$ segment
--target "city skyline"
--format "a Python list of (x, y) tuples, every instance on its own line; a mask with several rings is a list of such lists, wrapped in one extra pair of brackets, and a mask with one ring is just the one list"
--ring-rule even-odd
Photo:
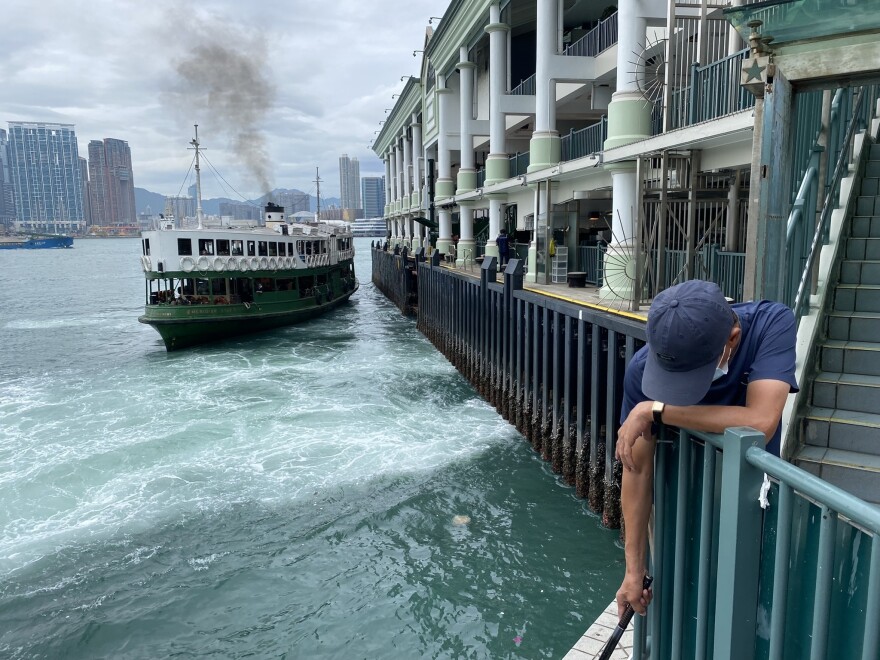
[[(127, 3), (125, 11), (105, 0), (75, 6), (56, 0), (46, 0), (39, 13), (22, 0), (12, 0), (3, 7), (7, 23), (16, 27), (4, 33), (4, 48), (0, 55), (0, 83), (5, 91), (0, 101), (0, 123), (15, 121), (74, 124), (83, 144), (109, 136), (129, 142), (138, 187), (174, 197), (186, 190), (192, 152), (186, 150), (197, 122), (206, 157), (202, 171), (205, 197), (258, 198), (266, 187), (312, 191), (315, 166), (328, 174), (335, 170), (341, 152), (358, 158), (363, 175), (381, 175), (385, 170), (370, 148), (382, 114), (402, 88), (401, 76), (418, 76), (422, 59), (411, 54), (422, 49), (429, 17), (443, 14), (448, 3), (437, 0), (419, 0), (409, 3), (343, 1), (342, 5), (318, 6), (308, 3), (290, 12), (289, 3), (269, 2), (247, 7), (227, 0), (177, 4), (167, 0), (146, 4)], [(326, 197), (341, 197), (334, 177), (328, 177)], [(326, 49), (327, 35), (346, 48)]]

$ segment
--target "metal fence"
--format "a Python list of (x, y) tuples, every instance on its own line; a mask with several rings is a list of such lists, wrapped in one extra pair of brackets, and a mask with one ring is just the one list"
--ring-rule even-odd
[(535, 73), (520, 82), (518, 85), (507, 93), (511, 95), (536, 95), (536, 73)]
[[(719, 435), (681, 431), (673, 443), (661, 440), (656, 447), (654, 554), (651, 568), (654, 576), (654, 598), (646, 621), (637, 621), (635, 657), (640, 657), (650, 637), (650, 658), (686, 658), (724, 660), (801, 660), (832, 657), (860, 660), (876, 660), (880, 654), (880, 510), (763, 450), (764, 436), (753, 429), (736, 428)], [(759, 500), (764, 473), (769, 476), (765, 509)]]
[(578, 130), (571, 130), (568, 134), (561, 137), (561, 160), (564, 162), (602, 152), (607, 135), (607, 116), (603, 116), (599, 122)]
[(594, 286), (600, 287), (603, 285), (604, 265), (604, 260), (606, 249), (604, 245), (586, 246), (577, 246), (575, 260), (575, 270), (586, 273), (585, 282)]
[(509, 158), (509, 176), (512, 178), (521, 175), (525, 175), (529, 166), (530, 158), (529, 152), (518, 152)]
[(599, 23), (576, 42), (564, 49), (563, 55), (570, 56), (587, 56), (594, 57), (617, 43), (618, 37), (618, 13), (616, 12)]

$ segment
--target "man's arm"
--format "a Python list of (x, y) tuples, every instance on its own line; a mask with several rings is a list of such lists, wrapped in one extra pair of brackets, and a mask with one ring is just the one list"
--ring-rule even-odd
[(648, 526), (652, 502), (653, 478), (653, 459), (655, 447), (655, 440), (648, 432), (635, 446), (633, 454), (635, 468), (624, 472), (622, 478), (621, 502), (625, 528), (625, 576), (616, 596), (618, 607), (618, 618), (622, 617), (628, 603), (636, 613), (644, 614), (652, 596), (651, 591), (643, 588), (643, 581), (646, 571), (646, 553)]
[[(766, 379), (750, 382), (746, 390), (746, 406), (718, 406), (706, 405), (684, 406), (666, 406), (663, 415), (663, 423), (673, 426), (712, 433), (723, 433), (726, 428), (738, 426), (748, 426), (762, 432), (768, 440), (772, 438), (778, 426), (785, 403), (790, 390), (790, 385), (782, 381)], [(635, 469), (633, 450), (637, 440), (650, 425), (652, 420), (651, 401), (645, 401), (636, 405), (619, 430), (617, 453), (627, 471)]]

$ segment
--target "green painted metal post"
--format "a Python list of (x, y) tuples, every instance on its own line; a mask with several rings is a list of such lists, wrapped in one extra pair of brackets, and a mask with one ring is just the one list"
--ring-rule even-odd
[(762, 478), (761, 472), (745, 462), (746, 451), (752, 446), (764, 447), (765, 439), (762, 433), (750, 428), (734, 427), (726, 430), (724, 437), (722, 467), (721, 508), (719, 525), (718, 570), (715, 619), (714, 660), (754, 660), (754, 640), (756, 633), (756, 620), (761, 540), (762, 510), (757, 502)]

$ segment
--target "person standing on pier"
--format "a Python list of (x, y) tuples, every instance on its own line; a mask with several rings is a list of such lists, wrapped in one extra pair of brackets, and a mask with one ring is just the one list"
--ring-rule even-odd
[(509, 259), (509, 239), (506, 229), (501, 229), (499, 235), (496, 239), (496, 243), (499, 253), (500, 268), (505, 267)]
[(664, 290), (654, 300), (647, 315), (647, 344), (635, 354), (626, 369), (620, 427), (615, 451), (623, 466), (621, 502), (625, 528), (625, 576), (616, 597), (620, 616), (628, 603), (638, 614), (644, 614), (653, 594), (642, 587), (646, 563), (647, 534), (652, 507), (655, 436), (663, 424), (711, 433), (723, 433), (727, 427), (747, 426), (763, 432), (768, 441), (767, 452), (780, 454), (781, 416), (788, 394), (799, 391), (795, 376), (796, 321), (791, 310), (779, 302), (763, 301), (730, 305), (717, 284), (699, 280), (691, 280)]

